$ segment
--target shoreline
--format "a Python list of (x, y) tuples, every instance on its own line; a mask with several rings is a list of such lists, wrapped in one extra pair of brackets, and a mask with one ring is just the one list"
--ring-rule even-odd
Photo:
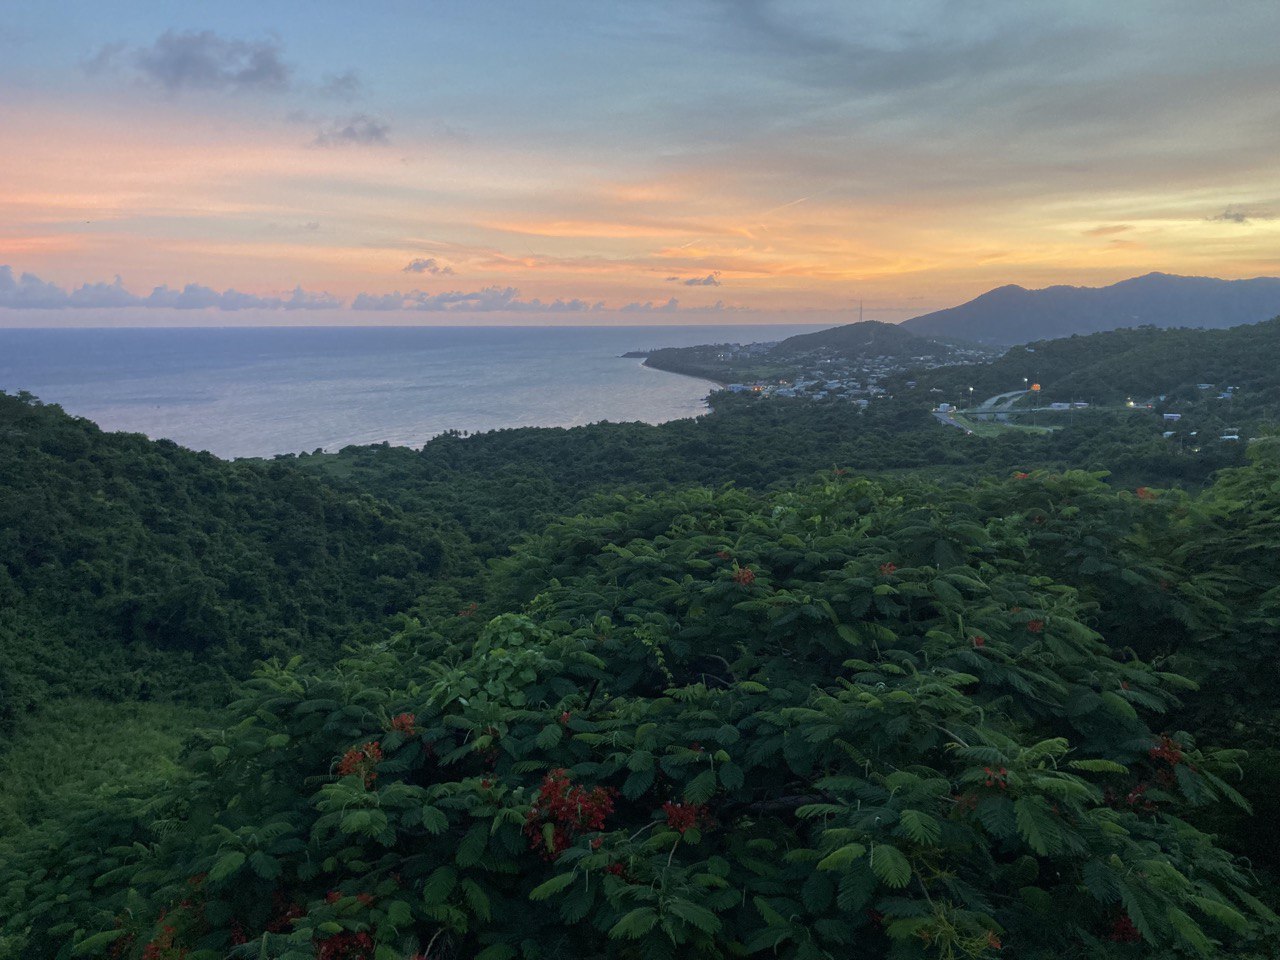
[(719, 389), (728, 389), (728, 384), (708, 377), (682, 372), (648, 364), (647, 358), (641, 361), (640, 366), (648, 369), (699, 380), (713, 384)]

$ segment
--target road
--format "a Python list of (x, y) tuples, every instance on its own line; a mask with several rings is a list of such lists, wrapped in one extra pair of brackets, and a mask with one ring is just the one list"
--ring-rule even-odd
[(942, 423), (956, 428), (970, 435), (973, 431), (957, 422), (953, 417), (951, 412), (944, 413), (937, 410), (932, 410), (934, 417)]
[(1015, 402), (1016, 399), (1031, 391), (1024, 389), (1007, 392), (990, 397), (977, 406), (974, 411), (993, 411), (1008, 408)]

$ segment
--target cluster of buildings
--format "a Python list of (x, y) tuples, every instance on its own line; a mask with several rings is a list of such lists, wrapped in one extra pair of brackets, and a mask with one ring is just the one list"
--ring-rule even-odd
[[(753, 393), (766, 396), (849, 401), (865, 406), (870, 400), (886, 393), (883, 383), (888, 377), (899, 375), (909, 369), (926, 369), (966, 362), (971, 358), (958, 354), (943, 361), (936, 356), (918, 357), (890, 357), (882, 355), (852, 358), (837, 357), (797, 362), (797, 371), (792, 378), (766, 382), (728, 384), (727, 389), (735, 393)], [(745, 351), (761, 345), (753, 344), (739, 349)], [(916, 383), (911, 381), (907, 385), (912, 388)]]

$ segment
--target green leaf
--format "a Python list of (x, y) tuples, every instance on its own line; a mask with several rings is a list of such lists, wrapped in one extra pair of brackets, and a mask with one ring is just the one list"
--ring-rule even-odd
[(685, 786), (684, 793), (684, 799), (690, 803), (701, 804), (709, 800), (716, 790), (717, 780), (714, 770), (708, 769), (703, 771)]
[(887, 844), (877, 844), (871, 850), (871, 867), (876, 876), (888, 886), (901, 889), (906, 886), (910, 880), (912, 871), (909, 861), (897, 848)]
[(423, 828), (433, 835), (438, 835), (446, 830), (449, 826), (447, 816), (437, 808), (429, 806), (424, 806), (419, 810), (419, 815)]
[(222, 856), (209, 871), (208, 880), (216, 882), (222, 880), (240, 869), (246, 860), (245, 853), (238, 851), (232, 851)]
[(1247, 918), (1228, 904), (1200, 896), (1193, 895), (1191, 899), (1205, 914), (1220, 922), (1235, 932), (1244, 932), (1249, 925)]
[(622, 917), (610, 930), (608, 936), (612, 939), (638, 939), (651, 930), (658, 920), (658, 915), (655, 909), (651, 907), (641, 907), (633, 910)]
[(817, 870), (837, 870), (842, 869), (857, 859), (865, 855), (867, 849), (864, 845), (856, 843), (850, 843), (839, 848), (820, 860), (817, 865)]
[(1111, 712), (1128, 719), (1137, 719), (1137, 713), (1134, 707), (1128, 701), (1111, 691), (1102, 691), (1099, 695)]
[(464, 879), (461, 883), (461, 889), (473, 914), (481, 921), (487, 923), (492, 919), (492, 911), (490, 899), (481, 886), (471, 879)]
[(573, 872), (555, 876), (534, 888), (529, 895), (529, 899), (536, 901), (546, 900), (556, 893), (564, 889), (572, 883), (575, 876)]
[(563, 730), (559, 723), (553, 723), (544, 727), (537, 736), (535, 740), (536, 746), (545, 751), (553, 748), (560, 743), (563, 737)]
[(635, 771), (628, 776), (624, 782), (622, 789), (624, 797), (633, 800), (644, 794), (654, 782), (655, 772), (653, 767), (647, 769)]
[(431, 873), (423, 885), (422, 894), (424, 903), (430, 906), (441, 904), (445, 901), (456, 885), (457, 877), (456, 871), (451, 866), (441, 866)]
[(718, 773), (721, 784), (728, 790), (738, 790), (743, 784), (745, 779), (743, 770), (737, 764), (730, 760), (723, 763), (720, 767)]
[(1069, 767), (1089, 772), (1125, 774), (1129, 769), (1117, 762), (1104, 759), (1084, 759), (1069, 761)]
[(455, 855), (455, 862), (461, 867), (471, 867), (481, 860), (487, 847), (489, 836), (488, 825), (482, 822), (474, 824), (458, 845)]
[(942, 835), (942, 827), (939, 821), (930, 815), (916, 810), (910, 809), (902, 812), (900, 816), (900, 822), (907, 836), (916, 843), (924, 845), (935, 845), (940, 842)]
[(692, 924), (704, 933), (712, 934), (718, 931), (722, 925), (720, 919), (710, 910), (683, 899), (676, 899), (668, 903), (667, 908), (668, 912)]
[(75, 956), (81, 956), (100, 952), (104, 948), (122, 936), (127, 932), (123, 929), (117, 929), (96, 934), (76, 943), (71, 952)]
[(395, 927), (401, 927), (409, 925), (412, 921), (412, 910), (409, 904), (401, 900), (395, 900), (386, 904), (385, 909), (388, 921)]
[(1021, 797), (1014, 803), (1018, 832), (1034, 851), (1043, 856), (1049, 855), (1057, 850), (1059, 843), (1059, 830), (1050, 813), (1045, 807), (1043, 801), (1033, 797)]
[(274, 858), (260, 850), (254, 852), (249, 858), (250, 865), (255, 873), (260, 877), (266, 880), (273, 880), (281, 874), (282, 870), (280, 863)]
[(1182, 939), (1201, 955), (1209, 955), (1212, 951), (1212, 943), (1197, 924), (1184, 911), (1170, 904), (1167, 909), (1166, 915), (1172, 925)]

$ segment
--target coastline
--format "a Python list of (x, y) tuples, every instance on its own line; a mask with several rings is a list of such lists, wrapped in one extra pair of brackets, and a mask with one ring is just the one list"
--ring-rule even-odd
[(727, 389), (728, 384), (714, 379), (703, 376), (670, 369), (649, 364), (647, 356), (639, 365), (648, 369), (699, 380), (716, 385), (716, 389)]

